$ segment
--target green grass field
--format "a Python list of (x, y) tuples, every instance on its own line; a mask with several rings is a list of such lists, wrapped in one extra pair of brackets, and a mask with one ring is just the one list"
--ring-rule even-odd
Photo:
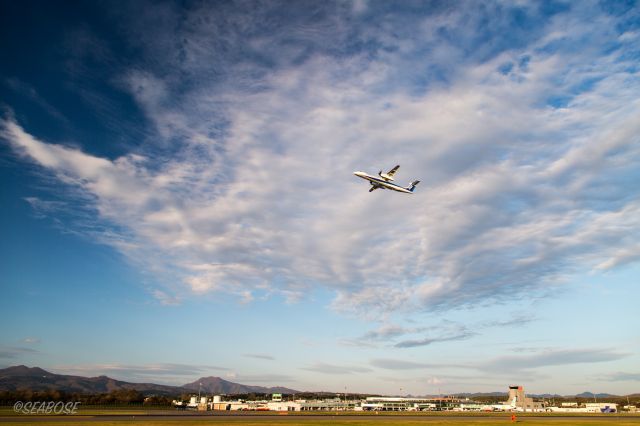
[[(357, 416), (325, 413), (321, 415), (303, 415), (297, 414), (281, 415), (274, 413), (266, 413), (260, 416), (250, 415), (240, 415), (225, 416), (213, 414), (204, 416), (189, 414), (166, 418), (147, 417), (155, 413), (142, 414), (136, 411), (125, 412), (127, 413), (110, 411), (106, 413), (95, 412), (91, 415), (57, 416), (30, 416), (26, 415), (10, 416), (0, 416), (0, 425), (23, 425), (28, 424), (51, 425), (84, 424), (100, 426), (114, 426), (126, 424), (140, 424), (145, 426), (180, 425), (212, 425), (263, 426), (267, 425), (282, 426), (302, 425), (309, 426), (357, 426), (372, 425), (389, 426), (393, 425), (404, 426), (434, 425), (469, 426), (511, 425), (566, 426), (595, 426), (599, 425), (640, 426), (640, 416), (624, 414), (616, 415), (570, 416), (550, 416), (542, 414), (517, 415), (516, 423), (511, 422), (511, 415), (507, 413), (495, 414), (484, 413), (470, 416), (462, 414), (430, 414), (382, 413), (378, 415), (369, 413)], [(119, 418), (108, 417), (118, 414)]]

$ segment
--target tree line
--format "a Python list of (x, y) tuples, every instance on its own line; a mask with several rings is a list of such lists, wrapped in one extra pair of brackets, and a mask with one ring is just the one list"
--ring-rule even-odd
[(173, 398), (166, 396), (157, 396), (159, 395), (146, 396), (140, 392), (135, 390), (115, 390), (108, 393), (90, 394), (60, 391), (58, 390), (34, 391), (30, 390), (14, 390), (12, 391), (0, 391), (0, 405), (13, 405), (16, 401), (28, 402), (47, 401), (79, 402), (84, 405), (114, 405), (118, 404), (127, 405), (163, 405), (170, 406), (172, 402)]

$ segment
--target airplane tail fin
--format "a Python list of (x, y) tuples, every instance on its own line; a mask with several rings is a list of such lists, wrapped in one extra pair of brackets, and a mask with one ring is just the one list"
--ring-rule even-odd
[(414, 180), (409, 187), (407, 187), (408, 190), (412, 192), (413, 192), (417, 184), (421, 182), (418, 180)]

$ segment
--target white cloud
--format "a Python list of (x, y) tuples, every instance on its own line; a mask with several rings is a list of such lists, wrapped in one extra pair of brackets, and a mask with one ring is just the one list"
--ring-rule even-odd
[[(287, 32), (245, 38), (231, 30), (194, 25), (185, 31), (184, 63), (175, 63), (177, 75), (204, 76), (227, 65), (238, 74), (224, 72), (225, 89), (217, 79), (203, 78), (188, 89), (176, 84), (174, 75), (160, 77), (152, 71), (130, 71), (120, 80), (149, 118), (163, 146), (174, 147), (169, 159), (153, 150), (109, 160), (76, 149), (39, 141), (11, 119), (2, 120), (2, 135), (20, 152), (54, 173), (63, 182), (82, 189), (101, 220), (115, 227), (102, 237), (159, 277), (158, 299), (165, 302), (185, 288), (194, 293), (224, 292), (248, 302), (259, 296), (279, 294), (293, 301), (317, 285), (336, 291), (335, 309), (376, 317), (385, 312), (448, 308), (474, 302), (540, 294), (564, 275), (586, 269), (606, 269), (637, 260), (640, 196), (634, 177), (640, 165), (639, 80), (625, 55), (632, 38), (608, 33), (609, 20), (592, 26), (579, 15), (561, 15), (547, 24), (547, 37), (536, 37), (492, 55), (486, 46), (483, 59), (464, 60), (462, 41), (470, 44), (480, 27), (461, 28), (465, 11), (452, 11), (423, 18), (419, 27), (426, 37), (423, 45), (396, 35), (384, 26), (376, 37), (365, 30), (358, 34), (364, 39), (373, 37), (385, 47), (375, 54), (332, 55), (316, 45), (302, 61), (299, 41), (310, 35), (295, 31), (295, 43), (286, 44)], [(366, 185), (350, 174), (358, 168), (372, 172), (400, 163), (398, 181), (423, 180), (413, 196), (378, 191), (368, 194)], [(271, 67), (245, 60), (228, 51), (220, 58), (213, 57), (219, 44), (253, 50), (287, 47)], [(432, 64), (452, 71), (443, 82), (420, 73)], [(347, 33), (339, 17), (325, 24), (339, 33), (328, 44), (338, 46)], [(262, 9), (254, 16), (232, 15), (236, 26), (250, 29), (261, 13), (271, 13)], [(563, 47), (590, 35), (595, 46), (583, 51)], [(454, 42), (439, 35), (444, 31), (459, 32), (463, 39)], [(618, 40), (618, 50), (604, 52), (605, 40)], [(420, 91), (404, 77), (429, 81)], [(408, 57), (419, 57), (409, 75), (405, 67)], [(549, 101), (556, 95), (567, 99), (561, 106)], [(170, 10), (161, 9), (161, 16), (172, 22)], [(499, 71), (506, 62), (512, 65), (508, 73)]]
[(163, 305), (168, 305), (166, 306), (174, 305), (178, 305), (181, 303), (181, 299), (179, 297), (170, 295), (163, 291), (158, 289), (156, 289), (152, 291), (153, 296)]
[(436, 377), (429, 377), (426, 381), (427, 384), (432, 385), (441, 385), (446, 383), (447, 382), (443, 379)]

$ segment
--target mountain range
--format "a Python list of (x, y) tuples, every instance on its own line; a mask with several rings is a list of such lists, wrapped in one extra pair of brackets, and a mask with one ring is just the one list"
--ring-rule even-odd
[(216, 377), (210, 376), (212, 377), (204, 377), (190, 383), (183, 385), (182, 387), (189, 390), (196, 391), (201, 390), (211, 394), (236, 394), (259, 393), (274, 393), (291, 394), (300, 393), (300, 391), (278, 386), (276, 387), (269, 387), (245, 385), (232, 382)]
[(19, 365), (0, 370), (0, 391), (11, 391), (22, 390), (41, 391), (54, 390), (72, 393), (97, 394), (121, 390), (135, 390), (145, 394), (168, 395), (176, 395), (194, 392), (201, 390), (207, 393), (214, 394), (280, 393), (287, 394), (301, 393), (285, 387), (269, 387), (245, 385), (224, 380), (218, 377), (203, 377), (193, 382), (180, 386), (173, 386), (150, 383), (134, 383), (113, 379), (106, 376), (90, 377), (56, 374), (37, 367), (30, 367)]

